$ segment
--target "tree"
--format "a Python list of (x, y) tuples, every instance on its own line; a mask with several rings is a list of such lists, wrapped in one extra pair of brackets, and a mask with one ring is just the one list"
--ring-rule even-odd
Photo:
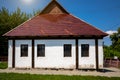
[(114, 33), (114, 34), (110, 36), (112, 43), (112, 48), (117, 51), (120, 52), (120, 26), (118, 29), (118, 33)]
[(7, 55), (7, 39), (1, 36), (3, 35), (3, 34), (14, 28), (24, 22), (30, 18), (29, 15), (25, 14), (27, 13), (21, 12), (21, 10), (19, 8), (12, 13), (9, 12), (8, 9), (7, 9), (3, 7), (0, 11), (0, 55)]
[(11, 13), (8, 11), (9, 10), (3, 7), (0, 11), (0, 36), (1, 36), (8, 31), (14, 28), (24, 22), (29, 19), (29, 15), (25, 14), (27, 13), (20, 12), (22, 11), (18, 8), (15, 12)]
[[(8, 23), (10, 18), (10, 14), (9, 11), (7, 9), (3, 7), (0, 11), (0, 36), (2, 36), (2, 34), (6, 32), (6, 29), (10, 28), (8, 27)], [(5, 28), (7, 28), (5, 29)]]
[(110, 58), (114, 56), (113, 50), (112, 50), (111, 46), (104, 46), (104, 57), (106, 58)]
[(120, 60), (120, 26), (118, 29), (118, 33), (114, 33), (114, 34), (110, 36), (111, 42), (112, 40), (112, 45), (110, 46), (104, 46), (104, 54), (105, 58), (114, 58), (112, 57), (117, 56)]
[[(9, 27), (8, 23), (10, 18), (10, 14), (8, 10), (7, 9), (3, 7), (0, 11), (0, 55), (4, 55), (2, 54), (7, 55), (4, 53), (7, 53), (7, 47), (6, 49), (7, 45), (7, 40), (1, 36), (7, 31), (8, 28), (9, 29), (8, 25)], [(7, 29), (5, 29), (5, 28), (6, 28)]]
[(40, 10), (35, 11), (34, 10), (32, 14), (26, 14), (25, 12), (21, 12), (20, 8), (18, 8), (13, 12), (9, 12), (9, 10), (4, 7), (2, 7), (2, 9), (0, 11), (0, 56), (3, 55), (7, 56), (7, 51), (8, 53), (7, 48), (8, 48), (7, 44), (8, 46), (7, 39), (3, 37), (2, 36), (2, 35), (14, 28), (21, 24), (30, 18), (38, 14), (39, 14)]

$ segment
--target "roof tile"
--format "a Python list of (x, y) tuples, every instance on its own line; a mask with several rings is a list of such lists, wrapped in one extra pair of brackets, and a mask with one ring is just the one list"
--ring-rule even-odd
[(4, 35), (5, 36), (13, 37), (15, 36), (19, 36), (17, 37), (22, 36), (58, 36), (56, 35), (60, 36), (69, 35), (78, 36), (83, 35), (87, 36), (91, 35), (98, 36), (106, 36), (107, 34), (98, 29), (87, 23), (69, 14), (42, 14), (37, 16), (36, 16), (30, 20), (25, 22), (25, 23), (12, 30)]

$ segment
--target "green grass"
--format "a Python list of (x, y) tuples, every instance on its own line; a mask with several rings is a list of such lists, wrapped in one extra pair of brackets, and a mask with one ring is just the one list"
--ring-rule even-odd
[(6, 62), (0, 62), (0, 69), (6, 69), (8, 67), (8, 63)]
[(43, 75), (29, 74), (25, 74), (11, 73), (0, 73), (0, 80), (120, 80), (120, 77), (102, 77), (96, 76), (98, 77), (88, 76), (72, 76), (58, 75)]

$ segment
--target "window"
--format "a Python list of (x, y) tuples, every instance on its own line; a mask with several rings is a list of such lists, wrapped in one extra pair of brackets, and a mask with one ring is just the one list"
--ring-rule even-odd
[(64, 47), (64, 57), (71, 57), (71, 44), (65, 44)]
[(28, 45), (21, 45), (21, 57), (27, 57), (28, 55)]
[(37, 47), (37, 56), (40, 57), (44, 57), (45, 55), (45, 45), (43, 44), (38, 44)]
[(84, 57), (89, 57), (89, 44), (82, 44), (81, 47), (81, 56)]

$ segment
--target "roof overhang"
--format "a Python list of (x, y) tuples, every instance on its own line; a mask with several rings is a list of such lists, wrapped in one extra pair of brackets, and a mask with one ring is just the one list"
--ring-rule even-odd
[(104, 39), (102, 38), (106, 36), (105, 35), (103, 36), (98, 36), (92, 35), (88, 36), (82, 35), (78, 36), (70, 35), (63, 35), (51, 36), (47, 35), (49, 36), (5, 36), (6, 38), (11, 39)]

